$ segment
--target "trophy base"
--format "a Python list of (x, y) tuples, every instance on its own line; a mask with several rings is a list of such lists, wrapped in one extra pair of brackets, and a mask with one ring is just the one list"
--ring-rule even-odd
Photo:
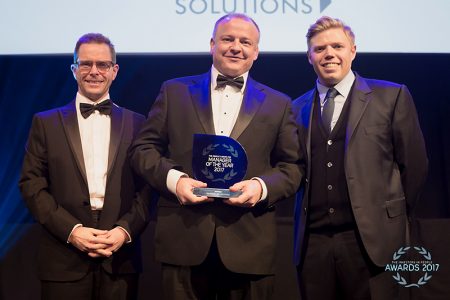
[(193, 193), (198, 196), (206, 196), (212, 198), (232, 198), (237, 197), (242, 194), (242, 191), (233, 192), (228, 189), (210, 188), (193, 188)]

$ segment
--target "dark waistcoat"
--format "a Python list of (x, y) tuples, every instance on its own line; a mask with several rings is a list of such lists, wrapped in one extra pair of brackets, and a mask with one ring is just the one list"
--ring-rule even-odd
[(320, 104), (319, 97), (316, 96), (311, 126), (311, 177), (309, 213), (309, 228), (312, 232), (317, 231), (322, 232), (347, 230), (355, 227), (355, 223), (348, 194), (344, 165), (345, 143), (346, 124), (348, 120), (349, 110), (349, 96), (339, 117), (338, 121), (329, 135), (322, 124), (320, 114)]

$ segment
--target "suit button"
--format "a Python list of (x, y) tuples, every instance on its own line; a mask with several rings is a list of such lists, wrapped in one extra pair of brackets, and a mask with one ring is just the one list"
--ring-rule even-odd
[(305, 215), (307, 212), (307, 208), (306, 207), (303, 208), (304, 210)]
[(332, 190), (333, 189), (332, 185), (328, 185), (327, 188), (328, 190)]
[(332, 162), (328, 162), (327, 164), (327, 168), (328, 166), (329, 168), (333, 166), (333, 163)]
[(333, 141), (332, 140), (328, 140), (327, 143), (328, 145), (332, 145), (333, 143)]
[(332, 214), (336, 211), (335, 210), (334, 208), (329, 208), (329, 210), (328, 210), (330, 214)]

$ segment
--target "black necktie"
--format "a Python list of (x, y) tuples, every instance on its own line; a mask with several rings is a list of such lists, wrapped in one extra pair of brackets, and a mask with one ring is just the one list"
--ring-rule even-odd
[(112, 104), (111, 100), (108, 99), (96, 105), (89, 104), (85, 103), (80, 103), (80, 110), (81, 114), (85, 119), (89, 117), (95, 110), (98, 110), (100, 114), (110, 115), (111, 114)]
[(220, 74), (217, 77), (217, 84), (216, 88), (222, 88), (226, 86), (227, 85), (233, 86), (239, 88), (237, 89), (242, 89), (242, 88), (244, 84), (244, 78), (241, 76), (238, 77), (233, 79), (234, 78), (227, 77)]
[(328, 133), (332, 132), (331, 131), (331, 123), (334, 111), (335, 104), (334, 99), (339, 93), (338, 92), (335, 88), (330, 88), (327, 93), (325, 98), (321, 116), (322, 116), (322, 122)]

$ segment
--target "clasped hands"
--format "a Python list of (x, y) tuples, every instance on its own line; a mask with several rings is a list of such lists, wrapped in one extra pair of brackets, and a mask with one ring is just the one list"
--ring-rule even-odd
[[(254, 207), (260, 200), (262, 193), (262, 187), (260, 182), (254, 178), (250, 180), (245, 180), (232, 185), (229, 189), (234, 192), (238, 191), (242, 191), (242, 194), (237, 197), (224, 199), (223, 202), (230, 205), (242, 207)], [(182, 205), (191, 205), (215, 201), (213, 199), (206, 196), (196, 196), (192, 190), (196, 187), (203, 188), (208, 187), (206, 183), (187, 177), (182, 177), (177, 181), (176, 189), (177, 197)]]
[(91, 257), (109, 257), (123, 245), (128, 238), (127, 234), (120, 227), (116, 227), (110, 230), (103, 230), (87, 227), (76, 227), (73, 231), (69, 238), (69, 242), (81, 251), (87, 253)]

